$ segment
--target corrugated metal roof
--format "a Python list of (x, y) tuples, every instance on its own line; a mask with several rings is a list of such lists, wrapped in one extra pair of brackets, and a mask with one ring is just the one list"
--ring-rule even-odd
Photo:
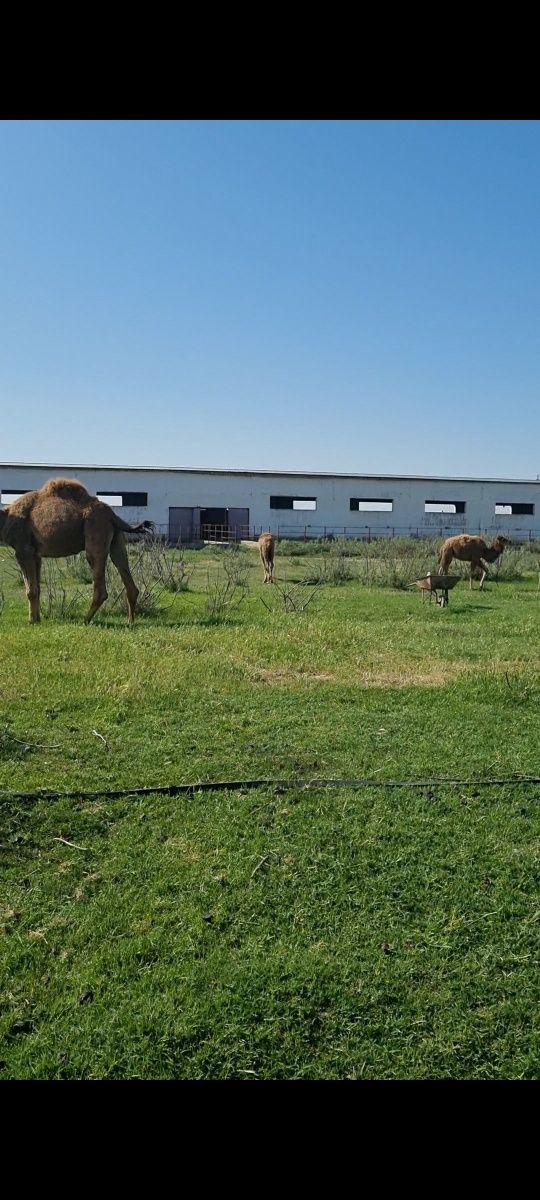
[(0, 471), (8, 468), (23, 470), (40, 469), (54, 471), (102, 471), (147, 472), (183, 474), (201, 474), (206, 475), (290, 478), (372, 480), (391, 481), (408, 481), (476, 483), (524, 484), (540, 484), (540, 479), (521, 479), (502, 477), (481, 477), (395, 474), (362, 472), (357, 473), (337, 472), (241, 469), (186, 467), (108, 465), (104, 464), (69, 464), (12, 462), (0, 464)]

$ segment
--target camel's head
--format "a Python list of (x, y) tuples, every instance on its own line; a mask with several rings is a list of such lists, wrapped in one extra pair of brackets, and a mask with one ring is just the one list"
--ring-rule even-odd
[(497, 550), (500, 553), (502, 553), (507, 545), (511, 544), (511, 539), (508, 538), (502, 535), (498, 535), (493, 542), (493, 549)]
[(0, 544), (3, 540), (3, 534), (8, 513), (8, 508), (0, 508)]

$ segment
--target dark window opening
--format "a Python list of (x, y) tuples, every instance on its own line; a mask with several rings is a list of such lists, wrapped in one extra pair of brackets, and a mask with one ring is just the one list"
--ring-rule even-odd
[(7, 506), (19, 499), (22, 495), (27, 494), (30, 489), (3, 491), (1, 491), (1, 503)]
[(107, 504), (112, 507), (122, 507), (123, 503), (123, 498), (121, 494), (113, 493), (97, 493), (97, 499), (102, 502)]
[(510, 502), (497, 502), (495, 505), (495, 515), (534, 515), (535, 509), (534, 503)]
[(393, 499), (365, 498), (350, 498), (350, 511), (373, 512), (393, 512)]
[(317, 499), (312, 497), (274, 496), (270, 496), (270, 507), (274, 509), (285, 509), (299, 511), (312, 511), (316, 509), (317, 505)]
[(146, 507), (148, 504), (148, 494), (141, 492), (127, 492), (123, 494), (123, 505), (127, 507)]
[(425, 503), (425, 513), (451, 514), (464, 514), (466, 506), (465, 501), (439, 501), (427, 500)]
[(122, 493), (116, 492), (100, 492), (96, 495), (98, 499), (114, 507), (146, 507), (148, 504), (148, 494), (141, 492), (126, 492)]

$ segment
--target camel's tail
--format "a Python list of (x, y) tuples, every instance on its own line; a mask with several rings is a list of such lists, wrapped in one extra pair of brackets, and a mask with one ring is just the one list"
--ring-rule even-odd
[(132, 525), (124, 521), (118, 514), (111, 510), (112, 511), (113, 523), (117, 529), (129, 533), (155, 529), (155, 523), (149, 519), (135, 525)]

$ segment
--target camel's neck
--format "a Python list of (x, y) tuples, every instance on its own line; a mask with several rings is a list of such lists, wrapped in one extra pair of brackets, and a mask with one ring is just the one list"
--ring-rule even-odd
[(502, 552), (502, 550), (493, 547), (489, 547), (483, 555), (483, 556), (488, 562), (492, 562), (496, 561)]

